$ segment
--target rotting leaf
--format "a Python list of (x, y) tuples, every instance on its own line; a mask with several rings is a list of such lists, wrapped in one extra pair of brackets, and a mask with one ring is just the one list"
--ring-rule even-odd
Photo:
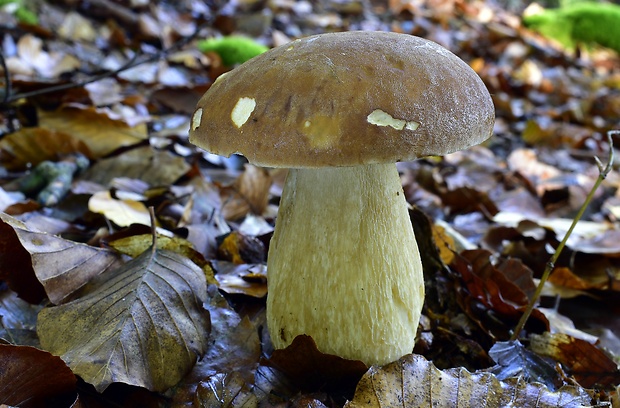
[(194, 399), (194, 395), (197, 384), (206, 378), (223, 373), (238, 373), (240, 378), (248, 384), (252, 383), (261, 353), (261, 347), (256, 324), (246, 317), (241, 318), (237, 312), (229, 305), (227, 300), (219, 293), (216, 285), (209, 285), (208, 289), (209, 301), (206, 306), (211, 317), (212, 329), (211, 334), (208, 340), (208, 345), (206, 354), (194, 367), (192, 371), (176, 386), (173, 401), (173, 406), (178, 407), (184, 406)]
[(590, 397), (583, 388), (565, 386), (556, 392), (551, 392), (542, 384), (529, 384), (518, 378), (500, 382), (493, 374), (486, 372), (470, 372), (462, 368), (440, 370), (420, 355), (408, 355), (383, 367), (371, 367), (359, 382), (353, 400), (346, 404), (344, 408), (384, 408), (396, 406), (409, 407), (422, 407), (426, 406), (445, 407), (464, 406), (486, 408), (497, 408), (510, 406), (521, 407), (560, 407), (564, 408), (590, 406)]
[(487, 371), (494, 373), (499, 380), (505, 380), (511, 377), (519, 377), (528, 382), (538, 382), (543, 384), (551, 390), (556, 390), (562, 385), (562, 381), (559, 377), (554, 365), (540, 356), (527, 349), (518, 341), (508, 341), (504, 342), (498, 342), (493, 345), (489, 351), (489, 356), (498, 364)]
[(54, 356), (47, 352), (31, 347), (0, 344), (0, 390), (0, 404), (4, 404), (26, 408), (35, 408), (47, 406), (47, 401), (52, 398), (56, 398), (56, 403), (60, 402), (59, 397), (63, 397), (67, 405), (75, 401), (75, 397), (77, 378), (59, 357)]
[[(3, 264), (0, 275), (10, 274), (10, 283), (17, 279), (23, 279), (28, 268), (23, 268), (27, 263), (15, 254), (23, 250), (31, 263), (28, 267), (32, 269), (36, 278), (45, 291), (51, 302), (55, 304), (62, 303), (73, 293), (82, 287), (94, 277), (105, 271), (118, 267), (121, 263), (120, 257), (112, 251), (79, 243), (41, 232), (34, 232), (27, 229), (26, 225), (8, 216), (0, 214), (0, 231), (7, 228), (12, 227), (12, 231), (7, 229), (7, 233), (0, 234), (0, 247), (7, 245), (6, 251), (0, 251), (0, 257), (6, 256), (12, 260)], [(20, 267), (10, 266), (15, 262), (20, 262)], [(23, 292), (16, 290), (21, 296)], [(10, 240), (13, 235), (16, 239)]]
[(228, 374), (218, 373), (206, 379), (199, 384), (196, 393), (194, 404), (197, 407), (207, 407), (211, 408), (224, 407), (256, 407), (258, 403), (257, 397), (252, 391), (252, 386), (243, 380), (242, 376), (236, 371), (234, 371)]
[(42, 310), (39, 315), (37, 330), (43, 347), (53, 353), (61, 356), (74, 372), (101, 392), (113, 382), (121, 382), (146, 388), (153, 391), (163, 391), (174, 385), (193, 367), (197, 358), (205, 353), (210, 325), (208, 313), (203, 307), (207, 294), (206, 282), (203, 272), (189, 261), (172, 252), (163, 250), (151, 250), (144, 253), (117, 270), (102, 275), (100, 280), (87, 287), (85, 296), (66, 304)]
[(538, 354), (552, 358), (567, 367), (570, 373), (581, 386), (588, 388), (596, 386), (611, 387), (620, 383), (620, 370), (615, 362), (601, 350), (589, 342), (560, 333), (553, 334), (546, 332), (541, 335), (531, 334), (529, 348)]

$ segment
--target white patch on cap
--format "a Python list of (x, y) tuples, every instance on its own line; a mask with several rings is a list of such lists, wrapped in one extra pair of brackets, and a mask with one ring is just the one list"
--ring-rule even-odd
[(246, 97), (241, 97), (236, 104), (231, 113), (231, 118), (233, 122), (237, 128), (241, 128), (245, 124), (256, 107), (256, 103), (255, 99)]
[(194, 131), (200, 127), (202, 114), (203, 110), (202, 108), (198, 108), (194, 113), (192, 117), (192, 123), (191, 128), (192, 126), (192, 131)]
[(379, 126), (389, 126), (397, 130), (401, 130), (405, 129), (410, 130), (416, 130), (420, 123), (413, 121), (408, 121), (401, 119), (397, 119), (393, 117), (389, 114), (379, 109), (377, 109), (370, 113), (367, 117), (367, 122), (374, 125)]

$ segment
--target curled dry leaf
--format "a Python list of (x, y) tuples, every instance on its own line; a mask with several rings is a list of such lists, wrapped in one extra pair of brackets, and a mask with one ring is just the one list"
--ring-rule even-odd
[(218, 262), (213, 266), (217, 271), (216, 277), (219, 289), (229, 294), (241, 294), (258, 298), (264, 298), (267, 294), (267, 276), (266, 265), (262, 264), (244, 264), (238, 265), (228, 262)]
[(587, 388), (598, 386), (608, 387), (615, 386), (620, 383), (620, 370), (615, 362), (599, 348), (587, 341), (564, 334), (546, 332), (542, 335), (532, 334), (530, 338), (530, 349), (543, 356), (549, 357), (565, 366), (580, 385)]
[(486, 372), (471, 373), (463, 368), (440, 370), (420, 355), (408, 355), (383, 367), (371, 367), (358, 384), (353, 400), (346, 404), (344, 408), (426, 407), (448, 407), (463, 406), (485, 408), (497, 408), (510, 406), (519, 407), (577, 407), (590, 406), (590, 397), (582, 388), (563, 386), (558, 392), (551, 392), (544, 385), (536, 383), (529, 384), (520, 379), (513, 379), (506, 381), (499, 381), (493, 374)]
[[(63, 303), (73, 293), (82, 287), (94, 277), (105, 271), (118, 267), (121, 263), (119, 256), (112, 251), (68, 240), (46, 233), (30, 231), (26, 225), (9, 216), (0, 214), (0, 231), (5, 229), (11, 233), (2, 234), (0, 238), (0, 259), (2, 258), (3, 246), (8, 249), (4, 254), (15, 259), (0, 269), (0, 276), (7, 274), (12, 276), (10, 282), (16, 279), (22, 279), (28, 269), (33, 270), (35, 277), (43, 286), (48, 297), (53, 304)], [(10, 266), (19, 261), (20, 268)], [(17, 258), (15, 254), (25, 252)]]
[(247, 164), (244, 171), (235, 181), (231, 186), (221, 188), (222, 213), (226, 219), (233, 220), (241, 218), (249, 213), (260, 215), (264, 212), (267, 207), (272, 180), (267, 170), (262, 168)]
[(34, 408), (48, 406), (48, 399), (55, 398), (58, 404), (58, 397), (64, 396), (69, 404), (75, 400), (75, 395), (77, 379), (73, 373), (60, 358), (49, 353), (32, 347), (0, 344), (0, 387), (0, 405), (4, 404), (26, 408)]
[(101, 392), (113, 382), (121, 382), (146, 388), (152, 391), (163, 391), (175, 385), (194, 365), (197, 358), (205, 353), (210, 325), (209, 314), (203, 307), (207, 294), (207, 286), (203, 272), (191, 262), (170, 251), (150, 250), (116, 270), (102, 275), (100, 280), (85, 289), (86, 293), (83, 297), (63, 305), (42, 310), (39, 315), (37, 329), (43, 348), (62, 358), (74, 372)]

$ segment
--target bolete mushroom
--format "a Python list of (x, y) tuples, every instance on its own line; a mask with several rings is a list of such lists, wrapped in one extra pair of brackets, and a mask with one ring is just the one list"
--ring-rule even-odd
[(208, 151), (219, 155), (242, 154), (254, 165), (290, 168), (283, 190), (277, 221), (268, 256), (267, 325), (275, 348), (285, 348), (299, 334), (312, 336), (320, 351), (371, 364), (386, 364), (412, 351), (424, 297), (422, 265), (395, 162), (433, 155), (442, 155), (472, 146), (490, 137), (494, 121), (494, 109), (488, 91), (476, 73), (457, 56), (433, 42), (410, 35), (382, 32), (347, 32), (316, 35), (291, 42), (260, 55), (218, 78), (198, 103), (191, 122), (190, 141)]

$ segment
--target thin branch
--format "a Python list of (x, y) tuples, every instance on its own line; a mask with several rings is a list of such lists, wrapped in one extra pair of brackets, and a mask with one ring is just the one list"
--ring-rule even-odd
[(542, 292), (543, 288), (555, 266), (558, 259), (569, 238), (578, 222), (583, 215), (587, 207), (593, 198), (596, 191), (613, 167), (614, 155), (613, 142), (612, 135), (620, 135), (620, 130), (607, 131), (607, 136), (609, 147), (608, 162), (604, 168), (598, 157), (594, 156), (599, 170), (599, 176), (584, 201), (567, 232), (562, 240), (559, 244), (550, 260), (547, 262), (546, 267), (534, 294), (525, 312), (521, 317), (511, 337), (512, 342), (517, 340), (519, 335), (530, 316)]
[[(200, 32), (211, 24), (211, 19), (198, 26), (192, 34), (177, 41), (168, 48), (161, 50), (150, 56), (142, 59), (139, 58), (145, 55), (137, 53), (126, 63), (118, 69), (100, 74), (80, 82), (56, 85), (34, 91), (15, 94), (11, 95), (10, 79), (7, 79), (5, 89), (6, 93), (1, 104), (5, 104), (13, 102), (17, 100), (40, 95), (64, 90), (68, 89), (81, 87), (87, 84), (109, 77), (116, 75), (122, 72), (142, 64), (158, 60), (163, 58), (170, 53), (181, 48), (198, 36)], [(4, 63), (4, 57), (1, 61), (5, 71), (5, 78), (9, 77), (8, 69)]]

